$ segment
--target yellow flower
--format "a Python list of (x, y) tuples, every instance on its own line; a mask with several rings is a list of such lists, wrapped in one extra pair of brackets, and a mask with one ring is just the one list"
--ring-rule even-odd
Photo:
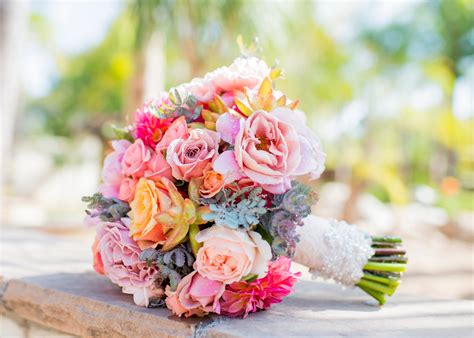
[(132, 220), (130, 228), (130, 234), (133, 239), (137, 241), (138, 245), (143, 249), (162, 245), (162, 250), (166, 251), (171, 249), (180, 243), (186, 236), (189, 230), (189, 225), (195, 222), (196, 218), (196, 208), (191, 200), (183, 198), (177, 189), (171, 181), (164, 176), (154, 181), (143, 178), (138, 181), (134, 200), (130, 203), (131, 209), (130, 216)]

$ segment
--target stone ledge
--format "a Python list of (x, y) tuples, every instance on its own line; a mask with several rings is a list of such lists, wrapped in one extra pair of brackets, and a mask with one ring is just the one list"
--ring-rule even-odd
[(245, 321), (218, 317), (181, 319), (171, 315), (167, 309), (147, 309), (134, 306), (131, 296), (122, 294), (119, 289), (106, 279), (92, 273), (63, 273), (8, 280), (2, 288), (0, 312), (7, 316), (14, 316), (73, 335), (88, 337), (253, 337), (326, 336), (352, 335), (359, 336), (440, 336), (473, 337), (473, 301), (440, 301), (398, 296), (382, 308), (376, 306), (363, 294), (357, 290), (343, 290), (337, 285), (309, 282), (297, 283), (297, 292), (280, 304), (275, 305), (271, 310), (250, 315)]

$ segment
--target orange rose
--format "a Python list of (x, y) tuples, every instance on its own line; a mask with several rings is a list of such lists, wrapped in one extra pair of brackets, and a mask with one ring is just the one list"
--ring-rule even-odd
[(171, 181), (164, 177), (153, 180), (142, 178), (138, 182), (134, 198), (130, 205), (131, 209), (130, 216), (132, 220), (130, 227), (130, 235), (138, 244), (142, 249), (163, 245), (162, 250), (167, 250), (171, 249), (181, 242), (187, 234), (189, 229), (189, 225), (195, 222), (196, 218), (196, 210), (194, 205), (191, 200), (183, 198)]
[(212, 170), (208, 170), (210, 171), (206, 171), (203, 177), (202, 183), (199, 190), (201, 196), (205, 198), (210, 198), (214, 196), (222, 189), (225, 184), (224, 176), (223, 175)]

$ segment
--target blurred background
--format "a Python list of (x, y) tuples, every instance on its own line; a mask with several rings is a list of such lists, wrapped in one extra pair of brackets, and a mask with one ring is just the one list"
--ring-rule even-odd
[(123, 125), (142, 102), (160, 91), (202, 75), (218, 66), (230, 64), (240, 53), (236, 39), (239, 34), (248, 43), (258, 36), (262, 57), (271, 65), (278, 62), (286, 71), (286, 78), (276, 83), (290, 98), (299, 99), (311, 126), (320, 137), (328, 155), (327, 170), (318, 184), (320, 199), (314, 213), (355, 223), (375, 234), (399, 234), (404, 237), (411, 261), (405, 283), (399, 292), (446, 298), (473, 298), (474, 188), (474, 86), (474, 49), (473, 2), (468, 0), (420, 1), (253, 1), (235, 0), (51, 1), (1, 0), (0, 8), (1, 197), (1, 233), (21, 228), (75, 238), (92, 244), (92, 236), (81, 224), (84, 214), (81, 196), (92, 194), (99, 184), (101, 163), (106, 152), (112, 124)]

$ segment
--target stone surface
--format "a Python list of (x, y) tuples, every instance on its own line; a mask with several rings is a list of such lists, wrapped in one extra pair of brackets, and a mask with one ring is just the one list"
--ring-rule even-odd
[[(268, 311), (250, 315), (246, 320), (213, 317), (204, 319), (178, 319), (165, 309), (146, 309), (135, 306), (131, 296), (122, 294), (120, 290), (106, 279), (91, 272), (90, 235), (83, 235), (81, 239), (65, 236), (57, 237), (27, 229), (8, 230), (1, 229), (0, 254), (0, 292), (1, 337), (67, 337), (71, 335), (89, 337), (225, 337), (354, 336), (440, 336), (473, 337), (473, 301), (432, 300), (418, 297), (403, 296), (403, 284), (398, 293), (382, 308), (375, 305), (368, 296), (357, 290), (342, 290), (338, 285), (305, 281), (298, 283), (295, 293)], [(434, 281), (430, 279), (422, 281), (419, 286), (420, 293)], [(451, 283), (446, 283), (445, 288), (453, 287)]]
[(72, 274), (63, 273), (10, 280), (2, 297), (2, 302), (9, 313), (36, 323), (71, 334), (87, 337), (190, 337), (197, 336), (208, 337), (329, 336), (349, 335), (364, 336), (442, 336), (471, 337), (473, 333), (473, 301), (442, 301), (419, 299), (405, 296), (395, 297), (383, 308), (378, 307), (361, 292), (354, 290), (342, 290), (338, 285), (309, 282), (299, 282), (296, 293), (268, 311), (250, 315), (246, 320), (215, 317), (203, 319), (196, 318), (182, 319), (172, 316), (167, 309), (146, 309), (135, 306), (129, 296), (123, 294), (105, 278), (91, 273)]

